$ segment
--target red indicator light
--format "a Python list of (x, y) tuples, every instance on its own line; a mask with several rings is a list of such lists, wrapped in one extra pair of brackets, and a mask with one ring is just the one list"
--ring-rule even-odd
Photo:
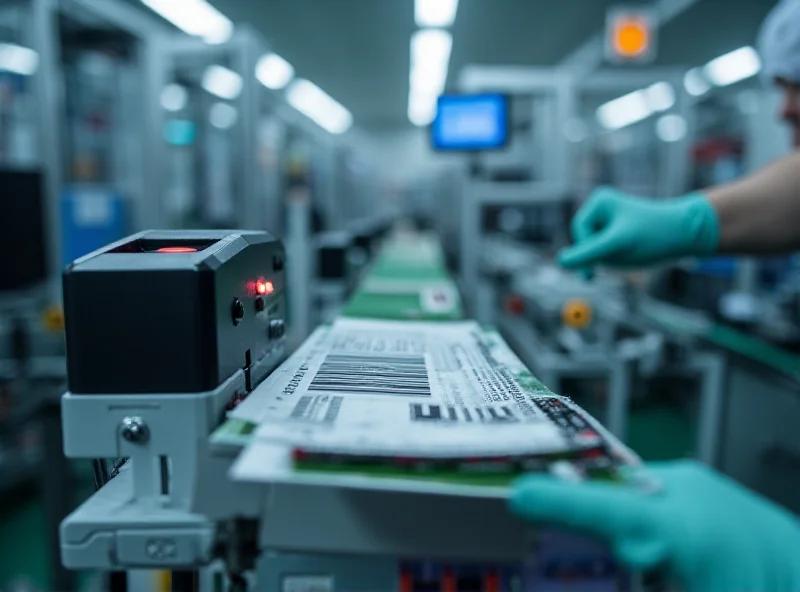
[(451, 569), (446, 569), (443, 575), (441, 584), (441, 588), (442, 592), (457, 592), (457, 584), (455, 576)]
[(157, 249), (157, 252), (162, 253), (186, 253), (197, 252), (197, 249), (193, 247), (186, 247), (177, 246), (173, 247), (165, 247)]
[(256, 283), (256, 290), (257, 294), (262, 295), (268, 295), (274, 293), (274, 285), (271, 281), (259, 280)]
[(497, 573), (492, 571), (486, 574), (485, 579), (484, 592), (501, 592), (500, 579)]

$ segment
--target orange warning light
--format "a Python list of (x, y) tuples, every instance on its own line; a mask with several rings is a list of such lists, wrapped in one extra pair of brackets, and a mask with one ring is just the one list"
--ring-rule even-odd
[(615, 53), (621, 57), (626, 58), (634, 58), (642, 56), (647, 53), (650, 47), (651, 39), (651, 35), (649, 22), (643, 18), (635, 16), (617, 17), (612, 26), (612, 43)]

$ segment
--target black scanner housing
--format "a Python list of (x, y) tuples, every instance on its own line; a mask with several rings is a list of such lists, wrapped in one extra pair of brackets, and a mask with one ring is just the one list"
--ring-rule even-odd
[[(267, 233), (255, 231), (190, 231), (147, 231), (129, 237), (74, 261), (63, 273), (63, 289), (69, 390), (77, 394), (143, 393), (192, 393), (214, 390), (240, 368), (254, 367), (281, 342), (270, 331), (270, 321), (285, 321), (284, 272), (284, 251), (282, 243)], [(270, 294), (258, 294), (257, 283), (271, 286)], [(191, 252), (160, 252), (178, 247), (197, 249)], [(235, 309), (244, 314), (237, 322)]]

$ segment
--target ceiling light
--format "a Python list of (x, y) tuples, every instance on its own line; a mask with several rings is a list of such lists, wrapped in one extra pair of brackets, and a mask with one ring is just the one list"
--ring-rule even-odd
[(411, 38), (411, 55), (412, 63), (417, 62), (448, 63), (452, 47), (452, 35), (447, 31), (436, 29), (419, 30), (413, 34)]
[(458, 5), (458, 0), (415, 0), (415, 21), (418, 27), (450, 27), (454, 22), (457, 13)]
[(261, 57), (258, 62), (256, 68), (256, 77), (264, 86), (270, 89), (277, 90), (281, 89), (287, 86), (294, 76), (294, 69), (285, 59), (274, 53), (270, 53)]
[(412, 92), (409, 98), (408, 113), (408, 117), (412, 124), (418, 126), (426, 126), (432, 123), (435, 117), (437, 110), (437, 95), (416, 94)]
[(185, 87), (174, 83), (166, 86), (163, 88), (160, 98), (160, 103), (165, 110), (172, 112), (177, 112), (182, 110), (186, 107), (188, 100), (188, 93)]
[(209, 121), (213, 127), (221, 129), (229, 129), (235, 124), (238, 118), (238, 112), (232, 105), (222, 102), (217, 102), (209, 109)]
[(191, 35), (201, 37), (209, 43), (222, 43), (228, 40), (233, 32), (233, 25), (231, 21), (205, 0), (141, 0), (145, 5), (183, 31)]
[(429, 96), (437, 96), (443, 92), (446, 84), (450, 55), (452, 47), (452, 37), (448, 32), (440, 30), (425, 30), (416, 32), (412, 37), (410, 43), (411, 65), (409, 80), (412, 93), (419, 93)]
[(423, 65), (414, 65), (411, 70), (409, 80), (412, 91), (418, 93), (437, 96), (443, 93), (446, 85), (447, 73), (447, 64), (443, 67), (427, 67)]
[(701, 96), (708, 92), (712, 87), (706, 78), (701, 68), (693, 68), (686, 72), (683, 80), (686, 91), (693, 96)]
[(717, 86), (727, 86), (755, 75), (761, 70), (761, 62), (756, 50), (749, 46), (741, 48), (712, 60), (704, 68), (704, 72), (710, 82)]
[(287, 90), (287, 99), (290, 105), (314, 121), (329, 133), (340, 134), (348, 130), (352, 124), (352, 115), (348, 110), (311, 82), (303, 79), (299, 79), (292, 83)]
[(649, 117), (652, 113), (647, 100), (646, 92), (640, 90), (611, 101), (598, 108), (597, 113), (597, 119), (600, 125), (609, 130), (615, 130), (637, 122)]
[(652, 85), (645, 90), (646, 99), (649, 109), (654, 112), (659, 112), (669, 110), (675, 103), (675, 93), (672, 86), (666, 82), (659, 82)]
[(656, 134), (663, 142), (676, 142), (685, 138), (687, 131), (687, 124), (685, 119), (679, 115), (669, 114), (660, 117), (656, 123)]
[(0, 43), (0, 71), (6, 71), (22, 75), (29, 76), (34, 74), (38, 68), (39, 56), (37, 52), (29, 48), (9, 43)]
[(229, 69), (219, 65), (211, 65), (205, 71), (202, 78), (202, 87), (208, 92), (221, 98), (231, 100), (237, 98), (241, 93), (243, 81), (241, 76), (237, 73)]

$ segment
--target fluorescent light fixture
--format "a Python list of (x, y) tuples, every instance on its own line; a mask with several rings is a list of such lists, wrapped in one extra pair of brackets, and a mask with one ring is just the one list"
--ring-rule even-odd
[(709, 81), (716, 86), (726, 86), (756, 75), (761, 70), (761, 61), (755, 49), (748, 46), (736, 50), (712, 60), (704, 68), (704, 72)]
[(611, 101), (598, 108), (597, 113), (597, 119), (600, 125), (609, 130), (615, 130), (632, 124), (647, 118), (653, 113), (648, 104), (646, 91), (639, 90)]
[(426, 126), (432, 123), (436, 115), (437, 107), (437, 95), (416, 94), (412, 92), (409, 98), (408, 113), (408, 117), (412, 124), (416, 126)]
[(237, 73), (229, 69), (219, 65), (210, 65), (204, 72), (201, 83), (203, 88), (208, 92), (224, 99), (232, 100), (237, 98), (241, 93), (243, 82), (242, 77)]
[(686, 72), (683, 82), (686, 91), (693, 96), (701, 96), (707, 93), (711, 89), (711, 85), (706, 78), (701, 68), (693, 68)]
[(422, 126), (430, 124), (435, 115), (437, 97), (444, 92), (448, 73), (450, 55), (452, 48), (452, 35), (447, 31), (436, 29), (419, 30), (412, 35), (410, 46), (411, 69), (409, 75), (410, 91), (408, 111), (409, 120), (415, 125)]
[(671, 114), (660, 116), (656, 123), (656, 134), (663, 142), (676, 142), (681, 140), (686, 136), (687, 130), (687, 124), (685, 119), (679, 115)]
[(448, 69), (446, 63), (442, 68), (439, 64), (436, 68), (431, 65), (414, 64), (410, 72), (410, 87), (414, 93), (437, 96), (443, 93), (446, 85), (447, 73)]
[(294, 76), (294, 68), (285, 59), (274, 53), (270, 53), (261, 57), (256, 66), (256, 77), (264, 86), (270, 89), (277, 90), (285, 88), (291, 81)]
[(450, 27), (454, 22), (457, 13), (458, 5), (458, 0), (415, 0), (414, 6), (415, 10), (415, 19), (417, 26), (421, 28), (430, 27)]
[(666, 82), (659, 82), (652, 85), (645, 90), (646, 98), (649, 109), (654, 112), (661, 112), (670, 109), (675, 103), (675, 93), (672, 86)]
[(33, 75), (37, 71), (39, 60), (39, 56), (37, 52), (29, 48), (14, 44), (6, 43), (0, 43), (0, 71), (6, 71), (27, 76)]
[(290, 105), (317, 123), (320, 127), (333, 134), (340, 134), (345, 132), (352, 126), (352, 115), (348, 110), (311, 82), (303, 79), (298, 79), (290, 85), (287, 91), (287, 99)]
[(412, 64), (429, 62), (435, 64), (448, 63), (452, 47), (452, 35), (447, 31), (436, 29), (427, 29), (415, 32), (411, 38), (411, 56)]
[(232, 105), (222, 102), (217, 102), (209, 109), (209, 121), (212, 126), (221, 129), (229, 129), (235, 124), (238, 118), (238, 112)]
[(177, 112), (182, 110), (186, 107), (188, 100), (188, 93), (185, 87), (173, 83), (164, 87), (160, 96), (160, 103), (165, 110), (171, 112)]
[(223, 43), (229, 39), (233, 32), (233, 25), (231, 21), (205, 0), (141, 0), (144, 4), (187, 34), (200, 37), (209, 43)]

